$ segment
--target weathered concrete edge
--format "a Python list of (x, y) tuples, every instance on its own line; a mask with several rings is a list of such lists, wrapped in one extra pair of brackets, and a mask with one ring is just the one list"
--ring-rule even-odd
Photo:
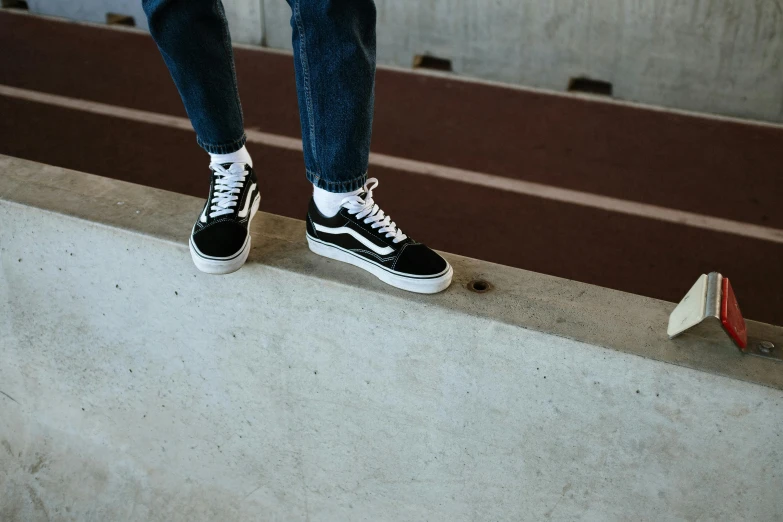
[[(482, 317), (648, 358), (783, 390), (783, 364), (755, 357), (741, 355), (732, 347), (686, 336), (670, 341), (666, 334), (667, 320), (675, 304), (645, 297), (446, 253), (455, 270), (455, 281), (449, 290), (434, 296), (423, 296), (396, 290), (353, 268), (322, 258), (313, 258), (304, 241), (304, 227), (301, 221), (260, 212), (253, 224), (253, 248), (248, 263), (260, 263), (278, 269), (396, 296), (402, 300), (412, 300), (474, 316)], [(196, 198), (29, 161), (0, 155), (0, 201), (29, 206), (182, 245), (184, 256), (188, 234), (203, 202)], [(750, 320), (749, 333), (762, 337), (783, 338), (783, 328)], [(469, 291), (466, 286), (472, 279), (485, 279), (493, 285), (492, 291), (482, 294)]]

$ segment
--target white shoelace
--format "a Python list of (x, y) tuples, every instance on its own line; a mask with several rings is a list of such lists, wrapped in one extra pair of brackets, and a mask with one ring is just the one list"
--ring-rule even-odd
[(223, 215), (233, 213), (238, 201), (247, 173), (243, 164), (235, 163), (228, 169), (217, 163), (211, 163), (210, 167), (214, 172), (215, 178), (211, 210), (209, 217), (214, 218)]
[(386, 238), (394, 238), (393, 243), (398, 243), (408, 238), (397, 227), (396, 223), (392, 222), (390, 216), (386, 215), (372, 199), (372, 190), (377, 187), (379, 183), (376, 178), (369, 178), (363, 188), (363, 190), (366, 194), (364, 199), (357, 195), (347, 197), (342, 200), (341, 205), (347, 209), (351, 215), (355, 215), (357, 219), (363, 219), (364, 223), (368, 224), (372, 223), (371, 227), (374, 229), (380, 229), (379, 232), (386, 233)]

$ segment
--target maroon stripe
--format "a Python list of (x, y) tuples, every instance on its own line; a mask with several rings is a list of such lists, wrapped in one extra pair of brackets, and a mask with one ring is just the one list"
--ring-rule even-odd
[[(783, 157), (783, 130), (686, 116), (431, 77), (382, 70), (378, 72), (373, 148), (377, 152), (516, 178), (783, 229), (783, 182), (779, 179)], [(89, 27), (0, 12), (0, 83), (156, 112), (184, 116), (182, 106), (153, 42), (147, 35)], [(288, 136), (299, 135), (292, 59), (285, 55), (237, 48), (236, 59), (247, 127)]]

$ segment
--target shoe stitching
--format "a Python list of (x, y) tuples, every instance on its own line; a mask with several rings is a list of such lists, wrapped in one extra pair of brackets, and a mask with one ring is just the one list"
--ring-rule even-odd
[(315, 237), (318, 238), (319, 238), (315, 225), (309, 213), (308, 213), (307, 217), (310, 223)]
[(406, 243), (400, 250), (392, 266), (392, 270), (395, 270), (396, 265), (401, 257), (406, 248), (412, 243)]
[(395, 256), (387, 257), (382, 257), (375, 253), (374, 252), (362, 249), (350, 249), (351, 251), (359, 253), (360, 252), (366, 253), (374, 257), (380, 261), (383, 262), (387, 262), (395, 258), (393, 257)]

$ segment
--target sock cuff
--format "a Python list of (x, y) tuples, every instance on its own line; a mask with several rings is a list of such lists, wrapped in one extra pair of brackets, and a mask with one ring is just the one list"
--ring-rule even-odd
[(252, 167), (253, 165), (252, 159), (248, 151), (244, 145), (239, 150), (225, 154), (220, 154), (210, 153), (210, 158), (212, 162), (221, 163), (246, 163)]
[(328, 191), (313, 185), (313, 199), (319, 211), (326, 217), (331, 217), (337, 214), (340, 209), (342, 200), (346, 197), (353, 195), (358, 195), (362, 189), (358, 189), (354, 191), (337, 193)]

